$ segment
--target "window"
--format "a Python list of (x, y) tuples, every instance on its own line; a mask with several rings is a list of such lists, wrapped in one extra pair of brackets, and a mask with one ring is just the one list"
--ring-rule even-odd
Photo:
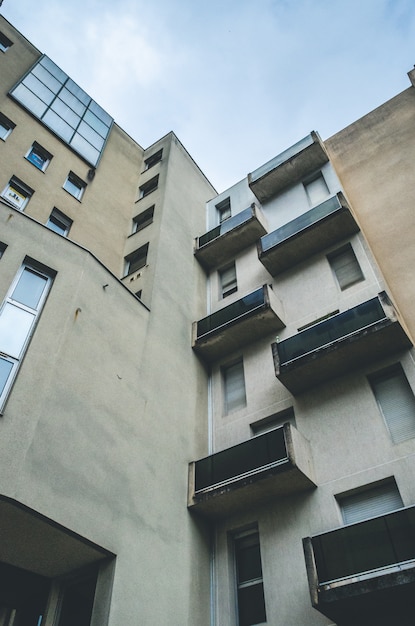
[(239, 626), (251, 626), (260, 624), (266, 622), (266, 616), (260, 548), (259, 537), (258, 532), (249, 531), (235, 537), (234, 542), (237, 595), (238, 613), (238, 622)]
[(0, 258), (2, 257), (7, 247), (7, 245), (0, 241)]
[(146, 265), (147, 261), (147, 257), (149, 244), (147, 243), (126, 257), (125, 258), (126, 265), (125, 272), (126, 276), (137, 271)]
[(218, 213), (219, 224), (220, 224), (231, 217), (231, 208), (230, 199), (229, 197), (227, 198), (216, 205), (216, 209)]
[(80, 201), (84, 193), (86, 187), (86, 183), (75, 174), (71, 171), (64, 183), (63, 188), (74, 197)]
[(329, 194), (329, 190), (327, 185), (323, 176), (320, 171), (318, 175), (308, 180), (303, 183), (309, 202), (311, 206), (318, 204), (325, 200)]
[(376, 516), (385, 514), (403, 507), (403, 503), (398, 488), (394, 479), (389, 479), (376, 484), (366, 486), (362, 489), (356, 490), (352, 493), (344, 494), (337, 496), (343, 518), (344, 524), (350, 524), (365, 520)]
[(141, 300), (142, 294), (142, 289), (141, 289), (135, 293), (135, 296)]
[(230, 365), (222, 368), (222, 372), (224, 389), (224, 404), (225, 414), (232, 412), (246, 406), (246, 399), (245, 384), (243, 363), (242, 359)]
[(11, 120), (1, 113), (0, 114), (0, 140), (1, 138), (4, 142), (15, 127), (15, 125)]
[(13, 43), (4, 33), (0, 32), (0, 50), (4, 52), (6, 52), (13, 44)]
[(161, 148), (160, 150), (144, 160), (145, 168), (146, 171), (158, 163), (162, 160), (162, 155), (163, 151)]
[(62, 213), (58, 209), (54, 208), (46, 224), (47, 227), (59, 234), (63, 236), (67, 236), (69, 232), (70, 228), (72, 224), (72, 220)]
[(14, 176), (13, 176), (5, 188), (2, 193), (2, 197), (5, 199), (16, 208), (23, 210), (27, 204), (34, 192), (34, 190), (24, 184), (21, 180)]
[(27, 262), (20, 269), (0, 310), (0, 408), (3, 404), (17, 372), (47, 295), (52, 279), (51, 274), (47, 274), (43, 270), (37, 269), (36, 265)]
[(154, 210), (155, 206), (154, 205), (149, 208), (135, 217), (133, 219), (133, 234), (143, 229), (147, 226), (153, 222)]
[(393, 443), (398, 443), (415, 437), (415, 398), (401, 365), (398, 364), (393, 367), (368, 378), (380, 410), (383, 416), (391, 436)]
[(32, 146), (26, 155), (26, 159), (28, 160), (39, 169), (42, 171), (45, 171), (49, 164), (52, 158), (51, 154), (36, 142), (34, 142)]
[(58, 67), (46, 56), (42, 56), (28, 74), (10, 91), (10, 95), (90, 164), (96, 166), (100, 158), (112, 125), (113, 119)]
[(364, 277), (352, 247), (349, 243), (347, 245), (329, 255), (327, 257), (331, 267), (336, 277), (338, 283), (341, 290), (343, 290), (358, 282), (364, 280)]
[(232, 263), (231, 265), (223, 269), (218, 272), (219, 277), (220, 289), (220, 297), (224, 298), (228, 296), (237, 291), (237, 285), (236, 270), (235, 263)]
[(158, 180), (159, 176), (157, 174), (157, 176), (151, 179), (139, 187), (139, 199), (140, 199), (148, 195), (152, 192), (157, 189), (158, 185)]

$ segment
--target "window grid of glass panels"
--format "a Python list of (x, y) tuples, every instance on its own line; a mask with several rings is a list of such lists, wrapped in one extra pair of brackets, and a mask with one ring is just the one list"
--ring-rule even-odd
[(113, 119), (56, 65), (47, 56), (43, 56), (26, 76), (11, 90), (10, 95), (26, 108), (69, 145), (89, 163), (94, 166), (98, 163), (111, 127)]

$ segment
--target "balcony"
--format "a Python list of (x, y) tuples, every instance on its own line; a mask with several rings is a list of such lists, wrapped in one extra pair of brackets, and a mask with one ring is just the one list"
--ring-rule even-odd
[(258, 244), (258, 257), (270, 274), (274, 276), (290, 268), (321, 250), (357, 232), (359, 228), (342, 193), (337, 194), (276, 230), (262, 237)]
[(340, 375), (345, 374), (389, 355), (409, 348), (412, 344), (397, 318), (396, 313), (386, 294), (383, 292), (376, 297), (342, 313), (335, 315), (300, 332), (292, 337), (272, 345), (275, 370), (277, 378), (295, 395)]
[(233, 258), (240, 252), (260, 239), (267, 231), (265, 219), (260, 209), (254, 203), (250, 207), (228, 219), (223, 222), (218, 226), (197, 239), (195, 254), (196, 257), (205, 269), (209, 270), (220, 265)]
[(264, 203), (279, 193), (285, 188), (300, 181), (309, 174), (318, 169), (329, 160), (323, 144), (317, 133), (313, 131), (312, 133), (263, 165), (248, 175), (248, 184), (252, 191), (261, 203)]
[(303, 540), (311, 598), (313, 606), (336, 623), (353, 626), (364, 624), (399, 624), (400, 626), (413, 624), (413, 615), (415, 584), (415, 507), (412, 506)]
[(260, 504), (285, 495), (300, 492), (315, 487), (311, 454), (308, 443), (294, 427), (287, 423), (281, 427), (237, 445), (189, 464), (189, 484), (188, 505), (190, 509), (211, 518), (219, 518)]
[(254, 341), (264, 337), (284, 327), (284, 323), (281, 321), (282, 307), (274, 293), (268, 285), (264, 286), (193, 324), (193, 350), (209, 363), (245, 346)]

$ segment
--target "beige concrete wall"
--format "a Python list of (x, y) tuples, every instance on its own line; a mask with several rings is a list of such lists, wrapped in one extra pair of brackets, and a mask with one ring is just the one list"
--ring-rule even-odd
[(415, 88), (411, 87), (336, 134), (325, 142), (327, 150), (368, 242), (389, 286), (389, 290), (401, 312), (413, 337), (415, 336), (415, 320), (413, 310), (415, 291), (413, 276), (414, 257), (413, 234), (415, 227), (415, 182), (414, 177), (415, 139), (413, 131), (415, 120)]

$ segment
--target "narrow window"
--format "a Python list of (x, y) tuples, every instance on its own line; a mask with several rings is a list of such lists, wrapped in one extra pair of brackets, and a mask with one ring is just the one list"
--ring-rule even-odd
[(329, 255), (327, 257), (331, 267), (336, 277), (338, 283), (341, 290), (343, 290), (358, 282), (364, 280), (364, 276), (351, 245), (347, 243), (347, 245)]
[(246, 397), (244, 373), (243, 362), (241, 359), (231, 365), (224, 367), (222, 371), (224, 390), (224, 405), (225, 415), (246, 406)]
[(228, 296), (237, 291), (237, 285), (236, 270), (235, 263), (232, 264), (218, 272), (219, 276), (220, 290), (220, 297), (224, 298)]
[(25, 263), (19, 271), (0, 310), (0, 408), (3, 404), (17, 372), (44, 303), (53, 277), (38, 269), (33, 265)]
[(258, 532), (250, 532), (236, 536), (234, 541), (236, 570), (237, 602), (238, 606), (238, 626), (251, 626), (261, 624), (266, 622), (266, 616), (262, 569), (259, 536)]
[(326, 199), (329, 194), (329, 190), (327, 185), (323, 176), (320, 171), (318, 175), (309, 180), (303, 182), (304, 187), (309, 201), (310, 205), (313, 206), (320, 203)]
[(157, 175), (139, 187), (139, 199), (143, 198), (150, 194), (152, 192), (157, 189), (158, 185), (158, 180), (159, 176)]
[(0, 241), (0, 258), (2, 257), (7, 247), (7, 245)]
[(42, 171), (45, 171), (49, 164), (53, 156), (45, 149), (36, 142), (35, 141), (26, 155), (26, 159), (32, 163), (36, 167)]
[(2, 197), (8, 201), (12, 205), (22, 211), (25, 207), (29, 201), (34, 192), (34, 190), (29, 187), (19, 179), (17, 177), (13, 176), (5, 188), (2, 193)]
[(361, 521), (377, 516), (387, 514), (404, 506), (398, 488), (394, 479), (390, 479), (374, 485), (370, 485), (352, 493), (344, 494), (337, 496), (338, 501), (341, 509), (344, 523), (349, 524)]
[(383, 416), (391, 436), (393, 442), (398, 443), (415, 437), (415, 400), (414, 395), (403, 370), (400, 363), (392, 368), (370, 377), (369, 380), (381, 413)]
[(161, 148), (160, 150), (144, 160), (145, 168), (145, 170), (147, 170), (154, 166), (162, 160), (162, 155), (163, 151)]
[(137, 271), (146, 265), (147, 261), (148, 250), (149, 244), (147, 243), (126, 257), (125, 258), (126, 265), (125, 270), (125, 276), (126, 276)]
[(149, 225), (153, 222), (154, 210), (155, 206), (154, 205), (133, 218), (133, 234), (143, 229)]
[(220, 224), (231, 217), (231, 206), (230, 199), (229, 197), (227, 198), (216, 205), (215, 204), (218, 215), (218, 219), (219, 223)]
[(0, 32), (0, 51), (6, 52), (13, 44), (13, 43), (4, 33)]
[(11, 120), (1, 113), (0, 114), (0, 137), (4, 142), (15, 127), (15, 124)]
[(57, 209), (55, 207), (52, 211), (46, 224), (47, 227), (59, 234), (63, 236), (67, 236), (69, 232), (70, 228), (72, 224), (72, 220)]
[(64, 183), (63, 188), (74, 197), (78, 200), (82, 200), (81, 199), (84, 193), (86, 187), (86, 183), (75, 174), (71, 171), (68, 176)]

